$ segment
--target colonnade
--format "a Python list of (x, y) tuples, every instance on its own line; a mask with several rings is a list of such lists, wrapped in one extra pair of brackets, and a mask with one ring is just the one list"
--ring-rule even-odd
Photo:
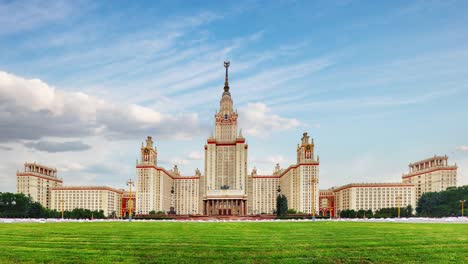
[(247, 201), (240, 199), (210, 199), (208, 200), (204, 200), (204, 215), (210, 215), (208, 216), (218, 215), (222, 216), (227, 215), (233, 215), (240, 216), (247, 215)]

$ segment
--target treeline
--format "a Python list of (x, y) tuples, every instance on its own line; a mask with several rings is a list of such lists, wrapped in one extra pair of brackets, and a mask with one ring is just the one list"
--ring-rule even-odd
[[(374, 213), (372, 210), (357, 210), (359, 211), (351, 210), (344, 210), (340, 212), (340, 217), (343, 218), (391, 218), (398, 217), (398, 208), (381, 208)], [(412, 213), (413, 209), (411, 206), (406, 206), (408, 207), (400, 208), (400, 217), (409, 217), (414, 216)]]
[[(16, 194), (12, 193), (0, 193), (0, 218), (62, 218), (62, 211), (50, 210), (44, 207), (39, 202), (34, 202), (31, 198), (20, 193)], [(93, 211), (86, 209), (77, 208), (71, 211), (64, 211), (64, 218), (71, 219), (101, 219), (106, 218), (103, 210)]]
[(458, 187), (449, 187), (446, 191), (438, 192), (431, 192), (423, 194), (418, 201), (416, 211), (418, 216), (427, 217), (440, 217), (457, 216), (461, 216), (461, 201), (468, 201), (468, 185)]

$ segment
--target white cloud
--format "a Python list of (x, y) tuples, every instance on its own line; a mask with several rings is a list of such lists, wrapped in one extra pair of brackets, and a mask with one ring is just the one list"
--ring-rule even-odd
[(271, 113), (271, 109), (267, 105), (263, 103), (258, 102), (256, 103), (249, 103), (244, 107), (239, 110), (240, 114), (242, 117), (240, 120), (240, 127), (243, 128), (243, 133), (246, 135), (251, 135), (256, 136), (264, 134), (268, 134), (272, 132), (286, 130), (298, 127), (302, 124), (299, 120), (292, 118), (285, 118), (275, 114)]
[(468, 152), (468, 145), (463, 145), (456, 147), (456, 150), (462, 152)]
[(203, 153), (202, 153), (198, 151), (194, 151), (190, 152), (187, 156), (188, 159), (193, 160), (199, 160), (203, 159)]
[(50, 86), (39, 79), (26, 79), (4, 72), (0, 72), (0, 123), (5, 126), (0, 133), (0, 141), (32, 140), (47, 137), (66, 137), (101, 135), (114, 138), (139, 137), (151, 135), (169, 138), (188, 138), (201, 130), (198, 120), (198, 115), (193, 113), (172, 115), (155, 111), (149, 108), (133, 104), (122, 104), (110, 102), (82, 93), (65, 92)]

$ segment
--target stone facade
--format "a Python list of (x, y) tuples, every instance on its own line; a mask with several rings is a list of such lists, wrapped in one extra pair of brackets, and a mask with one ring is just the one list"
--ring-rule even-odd
[(352, 183), (340, 187), (331, 189), (334, 193), (334, 206), (333, 211), (339, 214), (340, 211), (345, 210), (369, 210), (376, 211), (382, 208), (400, 207), (403, 208), (411, 204), (413, 211), (416, 207), (416, 200), (415, 186), (410, 183)]
[(409, 164), (409, 173), (403, 174), (402, 179), (404, 183), (411, 183), (416, 185), (416, 194), (417, 200), (423, 194), (427, 192), (438, 192), (443, 191), (450, 187), (456, 186), (457, 168), (457, 164), (449, 165), (447, 156), (435, 156), (430, 158)]
[(22, 193), (26, 195), (31, 197), (33, 201), (38, 202), (43, 206), (47, 208), (51, 208), (51, 188), (58, 187), (62, 186), (63, 180), (57, 176), (57, 169), (34, 163), (24, 163), (24, 172), (17, 172), (17, 193)]
[(76, 208), (88, 209), (93, 211), (96, 210), (103, 210), (106, 217), (108, 217), (114, 214), (118, 218), (121, 211), (121, 204), (123, 191), (103, 186), (68, 186), (66, 187), (57, 187), (51, 189), (51, 208), (59, 211), (63, 210), (67, 211), (71, 211)]

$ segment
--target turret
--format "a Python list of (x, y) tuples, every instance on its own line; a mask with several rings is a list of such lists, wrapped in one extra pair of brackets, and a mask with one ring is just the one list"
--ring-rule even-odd
[(313, 138), (310, 142), (310, 137), (309, 137), (307, 132), (304, 132), (302, 137), (301, 139), (301, 143), (297, 148), (297, 163), (305, 163), (314, 162), (316, 161), (314, 157), (314, 150), (315, 144)]
[[(154, 147), (153, 149), (153, 141), (151, 136), (148, 136), (146, 140), (146, 147), (143, 142), (141, 148), (141, 158), (140, 162), (143, 164), (156, 166), (157, 164), (157, 149)], [(138, 165), (138, 161), (137, 159), (137, 163)]]

